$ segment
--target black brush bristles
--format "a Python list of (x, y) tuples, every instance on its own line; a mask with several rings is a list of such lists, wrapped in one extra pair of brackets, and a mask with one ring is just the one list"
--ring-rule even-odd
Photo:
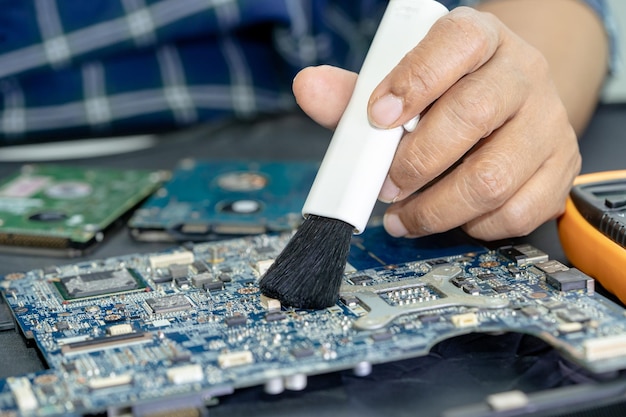
[(350, 241), (354, 228), (349, 224), (339, 220), (313, 215), (309, 215), (304, 221), (280, 254), (266, 272), (260, 281), (260, 290), (265, 296), (279, 300), (283, 304), (297, 308), (310, 309), (322, 309), (334, 305), (337, 301), (350, 247)]

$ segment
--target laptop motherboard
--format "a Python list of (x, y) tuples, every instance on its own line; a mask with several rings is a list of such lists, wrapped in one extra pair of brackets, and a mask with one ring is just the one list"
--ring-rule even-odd
[(594, 280), (575, 269), (569, 268), (528, 244), (487, 248), (453, 232), (442, 239), (392, 239), (377, 225), (354, 237), (339, 298), (334, 306), (321, 310), (292, 309), (259, 294), (258, 280), (288, 242), (291, 232), (250, 236), (226, 240), (181, 245), (164, 252), (128, 255), (8, 274), (0, 281), (3, 295), (21, 334), (39, 350), (48, 368), (40, 372), (0, 379), (0, 416), (80, 416), (97, 413), (146, 415), (201, 409), (213, 401), (244, 387), (263, 386), (270, 395), (305, 388), (309, 376), (353, 369), (356, 375), (367, 375), (375, 364), (422, 356), (441, 340), (473, 332), (519, 332), (535, 335), (553, 346), (568, 360), (594, 373), (626, 369), (626, 310), (594, 291)]

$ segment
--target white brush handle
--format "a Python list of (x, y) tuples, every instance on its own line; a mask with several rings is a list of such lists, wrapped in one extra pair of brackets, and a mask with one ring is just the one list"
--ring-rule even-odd
[(436, 20), (448, 12), (445, 6), (433, 0), (390, 0), (359, 74), (355, 89), (348, 105), (336, 129), (301, 213), (306, 217), (311, 214), (341, 220), (353, 226), (356, 233), (363, 233), (370, 217), (400, 140), (403, 134), (403, 128), (379, 129), (369, 123), (367, 111), (368, 100), (374, 89), (405, 55), (419, 43)]

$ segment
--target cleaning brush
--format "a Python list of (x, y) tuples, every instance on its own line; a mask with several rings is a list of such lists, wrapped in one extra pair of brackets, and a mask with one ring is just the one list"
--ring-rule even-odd
[(404, 130), (402, 126), (392, 129), (378, 129), (369, 123), (367, 111), (368, 100), (375, 87), (425, 35), (436, 20), (447, 13), (447, 8), (433, 0), (390, 0), (375, 35), (357, 79), (355, 89), (334, 133), (302, 210), (304, 221), (291, 239), (260, 280), (260, 289), (265, 296), (279, 300), (282, 304), (305, 309), (320, 309), (334, 305), (337, 301), (350, 246), (351, 235), (364, 232)]

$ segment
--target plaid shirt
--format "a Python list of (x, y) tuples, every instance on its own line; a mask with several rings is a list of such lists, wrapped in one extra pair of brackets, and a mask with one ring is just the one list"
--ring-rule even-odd
[[(150, 132), (222, 118), (248, 118), (295, 109), (291, 91), (291, 81), (298, 70), (305, 66), (326, 63), (358, 71), (384, 9), (385, 0), (7, 0), (0, 0), (0, 143), (5, 145), (45, 139)], [(607, 15), (603, 0), (586, 0), (604, 19)], [(451, 9), (460, 1), (441, 1)]]

